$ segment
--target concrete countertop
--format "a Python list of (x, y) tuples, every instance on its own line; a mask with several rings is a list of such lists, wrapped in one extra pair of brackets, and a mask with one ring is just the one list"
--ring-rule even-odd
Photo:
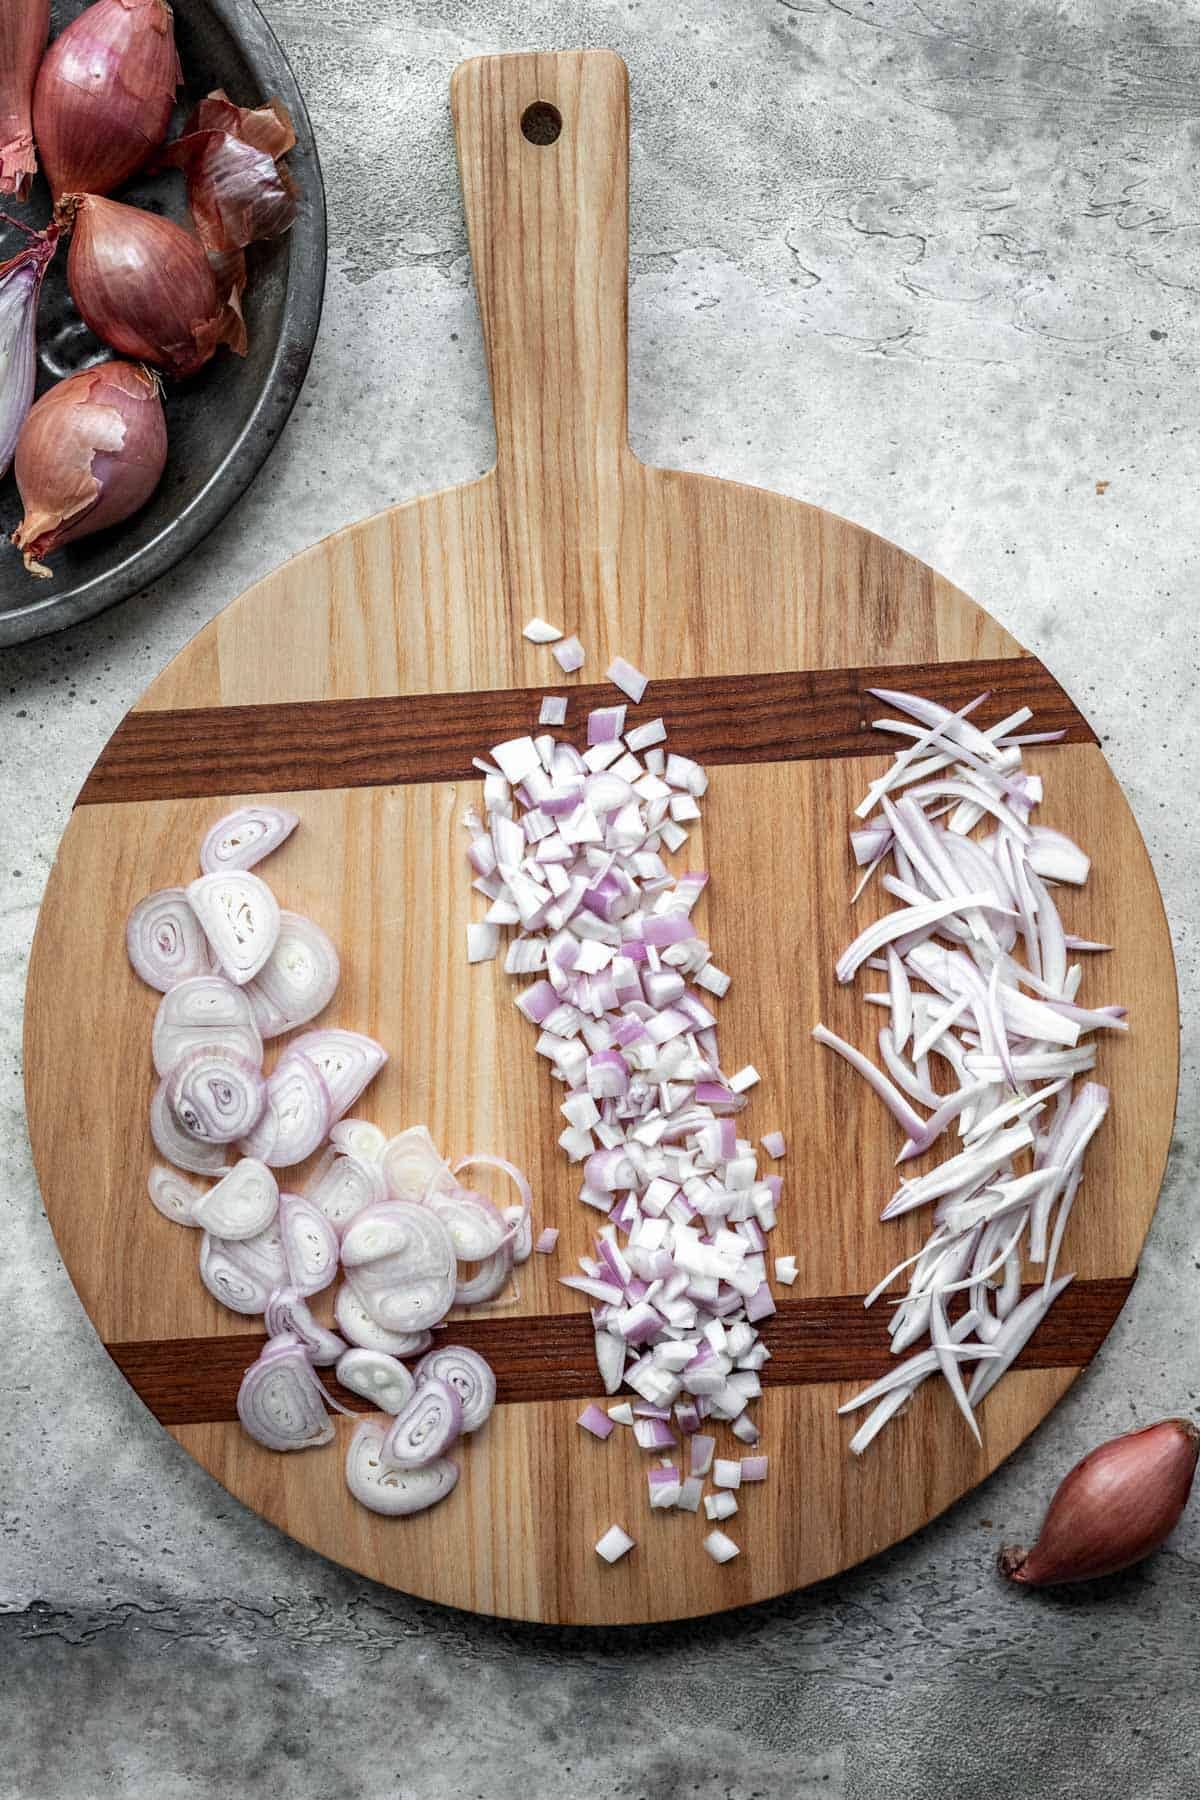
[[(330, 197), (331, 258), (325, 319), (307, 390), (265, 473), (219, 531), (169, 581), (85, 627), (0, 658), (0, 1189), (3, 1418), (0, 1422), (0, 1795), (13, 1800), (215, 1800), (241, 1788), (291, 1800), (577, 1795), (641, 1800), (750, 1800), (750, 1796), (1172, 1798), (1196, 1792), (1200, 1502), (1151, 1564), (1090, 1589), (1043, 1598), (1000, 1587), (991, 1570), (998, 1542), (1033, 1534), (1049, 1491), (1079, 1454), (1110, 1433), (1198, 1405), (1200, 1342), (1195, 1014), (1200, 881), (1196, 798), (1196, 402), (1200, 276), (1200, 7), (1195, 0), (1004, 5), (966, 0), (367, 0), (265, 0), (312, 108)], [(947, 572), (1047, 662), (1098, 726), (1149, 843), (1172, 922), (1185, 1004), (1184, 1080), (1176, 1150), (1133, 1296), (1096, 1364), (1009, 1466), (915, 1539), (827, 1586), (722, 1621), (646, 1632), (562, 1634), (453, 1615), (348, 1577), (241, 1510), (156, 1427), (100, 1351), (58, 1259), (30, 1166), (21, 1092), (20, 1019), (27, 948), (58, 835), (89, 764), (130, 703), (193, 631), (249, 582), (328, 531), (407, 495), (474, 477), (492, 459), (491, 426), (454, 164), (446, 85), (457, 60), (484, 50), (610, 44), (629, 61), (633, 95), (631, 359), (633, 443), (645, 458), (779, 488), (859, 519)]]

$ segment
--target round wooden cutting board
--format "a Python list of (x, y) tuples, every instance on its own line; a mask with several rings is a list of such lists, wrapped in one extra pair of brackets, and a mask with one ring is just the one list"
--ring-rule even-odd
[[(1043, 1417), (1098, 1348), (1131, 1286), (1165, 1165), (1177, 1084), (1177, 1000), (1168, 930), (1144, 844), (1090, 727), (1042, 665), (951, 584), (891, 544), (824, 511), (758, 489), (642, 465), (626, 434), (627, 71), (612, 53), (480, 58), (456, 71), (451, 98), (495, 406), (499, 461), (482, 480), (395, 508), (335, 535), (250, 589), (195, 638), (126, 717), (84, 786), (51, 875), (34, 947), (27, 999), (26, 1080), (31, 1137), (46, 1206), (67, 1266), (105, 1347), (163, 1425), (241, 1501), (326, 1556), (399, 1589), (483, 1612), (566, 1624), (669, 1620), (755, 1601), (831, 1575), (907, 1535), (987, 1475)], [(784, 1130), (789, 1144), (775, 1253), (795, 1252), (802, 1273), (765, 1329), (773, 1353), (758, 1414), (772, 1479), (742, 1496), (735, 1562), (717, 1567), (701, 1550), (704, 1516), (647, 1512), (644, 1458), (624, 1433), (602, 1446), (574, 1424), (598, 1386), (585, 1305), (558, 1283), (596, 1227), (557, 1141), (559, 1097), (499, 962), (468, 967), (464, 927), (474, 912), (459, 818), (480, 796), (471, 755), (532, 726), (543, 691), (571, 693), (570, 728), (578, 739), (588, 705), (619, 699), (602, 674), (619, 653), (653, 677), (630, 722), (663, 715), (674, 746), (708, 765), (712, 784), (684, 859), (714, 877), (697, 917), (734, 983), (719, 1012), (724, 1066), (760, 1068), (744, 1131)], [(357, 1110), (393, 1132), (423, 1120), (447, 1153), (491, 1149), (531, 1172), (537, 1225), (560, 1227), (559, 1251), (519, 1270), (519, 1296), (452, 1327), (495, 1362), (501, 1405), (464, 1449), (462, 1479), (448, 1502), (407, 1521), (374, 1517), (347, 1495), (337, 1450), (276, 1457), (245, 1438), (235, 1420), (236, 1387), (261, 1342), (261, 1324), (222, 1310), (197, 1279), (197, 1236), (160, 1218), (147, 1199), (150, 1030), (157, 998), (125, 964), (123, 921), (143, 893), (193, 877), (201, 833), (238, 796), (285, 803), (303, 824), (263, 871), (285, 906), (315, 916), (343, 950), (343, 985), (323, 1021), (371, 1031), (394, 1055)], [(861, 991), (836, 986), (833, 959), (882, 901), (871, 892), (852, 916), (848, 815), (892, 747), (869, 728), (880, 681), (959, 704), (988, 688), (987, 720), (1028, 701), (1038, 729), (1066, 728), (1065, 741), (1028, 757), (1048, 779), (1040, 819), (1078, 834), (1095, 861), (1089, 887), (1064, 899), (1068, 930), (1117, 945), (1088, 966), (1088, 995), (1131, 1007), (1132, 1033), (1102, 1040), (1098, 1076), (1115, 1091), (1060, 1262), (1077, 1278), (981, 1413), (982, 1449), (933, 1382), (859, 1461), (834, 1408), (888, 1365), (885, 1306), (864, 1313), (860, 1296), (926, 1235), (924, 1218), (879, 1223), (898, 1142), (889, 1118), (860, 1081), (809, 1039), (816, 1019), (864, 1044), (874, 1023)], [(520, 629), (537, 612), (579, 634), (586, 668), (569, 678)], [(610, 1568), (592, 1546), (614, 1520), (638, 1538), (637, 1550)]]

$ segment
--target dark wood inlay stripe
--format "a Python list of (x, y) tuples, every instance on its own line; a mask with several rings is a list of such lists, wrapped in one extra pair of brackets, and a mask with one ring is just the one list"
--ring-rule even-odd
[[(592, 1329), (587, 1313), (522, 1317), (490, 1317), (456, 1321), (447, 1327), (446, 1340), (471, 1346), (487, 1357), (496, 1372), (499, 1401), (507, 1403), (592, 1398), (597, 1391)], [(236, 1396), (243, 1373), (264, 1343), (261, 1332), (217, 1337), (114, 1343), (105, 1346), (122, 1372), (160, 1422), (168, 1426), (235, 1420)], [(864, 1311), (861, 1296), (780, 1300), (778, 1313), (765, 1324), (764, 1335), (773, 1355), (762, 1373), (765, 1386), (873, 1380), (895, 1364), (888, 1347), (885, 1308)], [(1075, 1368), (1085, 1366), (1097, 1351), (1130, 1291), (1133, 1277), (1075, 1282), (1066, 1290), (1016, 1362), (1018, 1368)], [(361, 1412), (373, 1411), (368, 1402), (340, 1387), (327, 1370), (321, 1376), (344, 1404)]]
[[(472, 759), (493, 743), (534, 730), (542, 694), (562, 689), (549, 670), (540, 686), (518, 689), (129, 713), (115, 732), (81, 790), (78, 805), (462, 780), (473, 776)], [(673, 748), (711, 765), (858, 756), (895, 748), (898, 741), (869, 729), (881, 706), (867, 691), (880, 686), (919, 691), (956, 708), (986, 688), (992, 695), (975, 716), (984, 725), (1024, 704), (1032, 706), (1037, 730), (1066, 729), (1069, 741), (1095, 743), (1095, 734), (1063, 690), (1036, 657), (653, 681), (642, 704), (628, 709), (629, 725), (664, 716)], [(583, 746), (589, 707), (615, 704), (621, 696), (609, 683), (572, 689), (568, 735)]]

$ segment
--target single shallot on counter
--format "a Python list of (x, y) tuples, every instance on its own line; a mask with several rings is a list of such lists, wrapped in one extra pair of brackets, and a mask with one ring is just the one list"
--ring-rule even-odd
[(1200, 1452), (1200, 1431), (1189, 1419), (1173, 1418), (1110, 1440), (1084, 1457), (1067, 1475), (1053, 1496), (1036, 1544), (1029, 1551), (1013, 1546), (1000, 1551), (998, 1570), (1015, 1583), (1033, 1586), (1068, 1583), (1101, 1577), (1134, 1565), (1160, 1546), (1180, 1519), (1190, 1494)]

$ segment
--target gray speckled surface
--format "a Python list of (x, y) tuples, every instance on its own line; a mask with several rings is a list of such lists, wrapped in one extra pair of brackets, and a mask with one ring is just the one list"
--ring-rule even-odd
[[(1200, 10), (1194, 0), (1005, 5), (969, 0), (691, 0), (675, 7), (590, 0), (267, 0), (311, 105), (329, 186), (332, 259), (326, 318), (306, 394), (263, 478), (205, 547), (155, 591), (78, 631), (0, 658), (0, 1113), (4, 1409), (0, 1424), (0, 1796), (13, 1800), (223, 1797), (240, 1785), (313, 1800), (574, 1793), (634, 1800), (750, 1800), (750, 1796), (1185, 1796), (1196, 1792), (1200, 1504), (1153, 1564), (1087, 1592), (1043, 1599), (999, 1588), (990, 1571), (998, 1541), (1029, 1534), (1058, 1475), (1100, 1436), (1198, 1403), (1197, 952), (1195, 409), (1200, 278)], [(491, 433), (445, 104), (448, 73), (463, 54), (533, 45), (613, 44), (629, 61), (633, 85), (632, 417), (640, 454), (788, 490), (862, 520), (944, 569), (1046, 660), (1096, 721), (1149, 840), (1172, 920), (1188, 1022), (1177, 1149), (1133, 1297), (1097, 1364), (1010, 1466), (917, 1538), (838, 1582), (729, 1621), (649, 1633), (563, 1636), (446, 1614), (346, 1577), (241, 1511), (155, 1427), (100, 1353), (57, 1258), (30, 1169), (21, 1101), (19, 1031), (25, 959), (40, 893), (74, 791), (126, 706), (194, 629), (253, 578), (326, 531), (398, 497), (471, 477), (490, 462)]]

